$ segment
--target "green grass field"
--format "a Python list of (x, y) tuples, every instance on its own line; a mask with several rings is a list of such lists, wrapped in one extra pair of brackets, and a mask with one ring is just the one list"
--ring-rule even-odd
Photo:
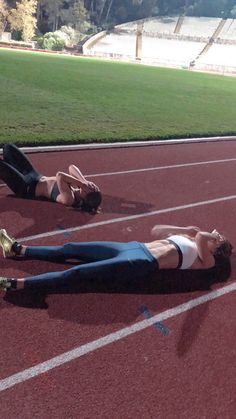
[(0, 143), (13, 142), (19, 145), (52, 144), (108, 141), (161, 139), (187, 137), (236, 134), (236, 119), (235, 115), (236, 99), (236, 78), (190, 72), (186, 70), (176, 70), (121, 63), (67, 56), (5, 50), (0, 49)]

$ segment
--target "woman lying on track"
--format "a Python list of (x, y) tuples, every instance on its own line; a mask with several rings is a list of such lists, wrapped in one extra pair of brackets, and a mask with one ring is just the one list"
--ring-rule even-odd
[(4, 257), (15, 257), (29, 259), (45, 260), (55, 262), (64, 262), (71, 259), (78, 261), (77, 265), (67, 270), (56, 272), (50, 272), (23, 278), (10, 278), (0, 277), (0, 289), (12, 289), (35, 288), (50, 285), (50, 286), (65, 285), (77, 280), (106, 279), (116, 280), (123, 279), (128, 280), (139, 277), (143, 277), (156, 271), (164, 269), (208, 269), (228, 261), (232, 251), (232, 247), (229, 241), (215, 230), (206, 233), (195, 226), (181, 227), (158, 225), (151, 230), (156, 239), (150, 243), (130, 242), (126, 243), (112, 242), (94, 242), (68, 243), (61, 246), (25, 246), (9, 236), (4, 229), (0, 230), (0, 244), (3, 250)]
[(25, 155), (19, 148), (12, 144), (8, 144), (3, 146), (3, 160), (0, 160), (0, 177), (17, 196), (30, 199), (37, 198), (44, 198), (69, 206), (75, 207), (88, 212), (96, 212), (101, 202), (101, 193), (98, 187), (92, 182), (87, 181), (79, 169), (74, 165), (69, 165), (69, 174), (59, 171), (55, 176), (49, 177), (39, 174)]

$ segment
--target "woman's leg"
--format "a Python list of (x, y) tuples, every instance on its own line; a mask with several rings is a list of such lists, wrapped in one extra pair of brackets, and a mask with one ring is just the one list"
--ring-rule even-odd
[(22, 246), (22, 251), (25, 257), (35, 259), (42, 260), (46, 260), (56, 262), (61, 262), (65, 261), (69, 259), (76, 259), (85, 262), (92, 262), (104, 260), (112, 258), (118, 255), (120, 251), (122, 251), (123, 247), (125, 244), (113, 242), (107, 242), (81, 242), (67, 243), (61, 246)]
[(24, 197), (27, 195), (27, 184), (23, 175), (16, 169), (6, 162), (1, 160), (0, 161), (0, 177), (15, 194), (19, 196)]
[[(115, 253), (108, 253), (108, 258), (105, 258), (106, 249), (104, 254), (100, 254), (100, 260), (92, 261), (88, 263), (83, 263), (63, 271), (49, 272), (29, 277), (17, 279), (11, 279), (3, 278), (5, 289), (10, 288), (39, 288), (47, 286), (54, 287), (58, 285), (69, 285), (77, 283), (80, 280), (93, 280), (101, 279), (115, 281), (120, 279), (125, 280), (133, 280), (147, 275), (158, 269), (158, 264), (154, 257), (147, 251), (141, 243), (134, 242), (128, 243), (111, 243), (117, 251), (116, 244), (120, 250)], [(40, 253), (42, 252), (42, 247), (36, 247), (35, 250)], [(71, 252), (68, 252), (68, 255), (72, 256)], [(59, 250), (55, 248), (55, 253)], [(49, 248), (49, 251), (54, 250)]]
[(29, 172), (34, 172), (35, 174), (39, 174), (38, 173), (35, 169), (32, 164), (26, 156), (18, 147), (13, 144), (5, 144), (3, 147), (3, 156), (5, 161), (15, 168), (24, 175), (31, 173)]
[[(132, 265), (130, 261), (126, 260), (121, 260), (117, 257), (115, 257), (110, 259), (87, 263), (80, 264), (64, 271), (50, 272), (18, 279), (4, 278), (0, 278), (0, 280), (5, 281), (5, 282), (1, 289), (7, 290), (8, 288), (19, 289), (33, 289), (37, 288), (63, 286), (77, 284), (79, 280), (96, 280), (101, 279), (105, 280), (110, 278), (111, 282), (120, 278), (125, 279), (129, 276), (130, 278), (132, 274)], [(1, 288), (1, 282), (0, 284), (0, 290)]]
[[(115, 257), (110, 259), (87, 263), (82, 263), (64, 271), (50, 272), (42, 274), (24, 278), (21, 282), (21, 288), (25, 288), (52, 287), (77, 284), (81, 280), (96, 280), (101, 279), (105, 280), (107, 279), (116, 280), (119, 274), (119, 267), (121, 264), (119, 260)], [(19, 285), (18, 283), (17, 287), (18, 289)]]

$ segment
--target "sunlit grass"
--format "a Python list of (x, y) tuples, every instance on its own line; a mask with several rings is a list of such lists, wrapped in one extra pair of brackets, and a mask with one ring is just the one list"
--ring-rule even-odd
[(13, 142), (18, 144), (55, 143), (75, 143), (82, 142), (162, 139), (171, 138), (236, 134), (235, 108), (236, 104), (236, 78), (190, 72), (186, 70), (176, 70), (83, 58), (4, 50), (0, 50), (0, 143)]

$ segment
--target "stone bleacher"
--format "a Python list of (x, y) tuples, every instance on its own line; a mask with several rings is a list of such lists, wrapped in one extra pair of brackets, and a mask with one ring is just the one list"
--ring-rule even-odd
[(165, 34), (173, 34), (177, 24), (178, 18), (179, 17), (169, 17), (165, 16), (167, 17), (161, 17), (145, 19), (143, 22), (143, 33), (150, 34), (158, 34), (156, 33)]
[(209, 50), (198, 59), (197, 64), (198, 65), (209, 64), (213, 66), (216, 65), (216, 66), (221, 65), (232, 67), (235, 67), (235, 71), (236, 69), (236, 45), (213, 44)]
[(219, 35), (218, 36), (219, 39), (230, 40), (235, 40), (236, 42), (236, 19), (227, 19)]
[(134, 60), (139, 60), (140, 62), (161, 65), (179, 67), (184, 67), (197, 69), (210, 68), (217, 71), (219, 67), (229, 67), (231, 72), (236, 72), (236, 19), (227, 19), (225, 22), (222, 18), (192, 17), (177, 17), (159, 17), (139, 20), (118, 25), (109, 33), (104, 32), (105, 36), (98, 36), (98, 34), (91, 38), (91, 44), (86, 44), (85, 54), (90, 55), (96, 55), (106, 57)]
[(135, 58), (136, 38), (135, 34), (122, 34), (110, 33), (104, 37), (99, 40), (93, 47), (89, 53), (92, 55), (109, 56), (113, 57), (118, 56), (122, 56), (129, 57), (133, 59)]
[(152, 60), (157, 61), (161, 64), (168, 62), (174, 66), (189, 66), (190, 62), (194, 60), (199, 53), (200, 53), (206, 44), (199, 42), (186, 41), (163, 39), (143, 36), (142, 43), (142, 60), (151, 62)]
[(221, 20), (220, 18), (196, 17), (189, 17), (185, 16), (179, 32), (180, 35), (186, 35), (194, 37), (193, 36), (211, 38), (218, 26)]
[(131, 32), (135, 32), (137, 28), (137, 24), (140, 22), (144, 22), (141, 20), (139, 21), (129, 22), (118, 25), (115, 26), (115, 29), (118, 33), (120, 29), (120, 31), (123, 31), (128, 33)]

